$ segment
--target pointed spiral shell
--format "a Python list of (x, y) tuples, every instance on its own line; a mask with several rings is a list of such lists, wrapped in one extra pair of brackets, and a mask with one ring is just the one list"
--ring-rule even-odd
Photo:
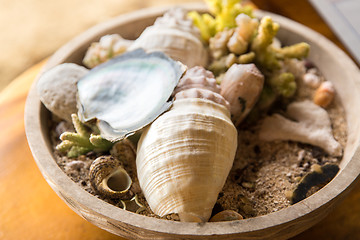
[(214, 205), (232, 166), (237, 146), (237, 131), (230, 119), (228, 109), (222, 105), (207, 99), (195, 98), (175, 99), (171, 110), (162, 115), (148, 127), (144, 131), (139, 141), (136, 161), (139, 183), (150, 207), (155, 214), (162, 216), (171, 213), (179, 213), (181, 221), (208, 221)]

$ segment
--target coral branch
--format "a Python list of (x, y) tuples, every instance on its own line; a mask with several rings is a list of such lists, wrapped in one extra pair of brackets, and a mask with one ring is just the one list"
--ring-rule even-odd
[(91, 151), (99, 152), (103, 152), (107, 151), (111, 148), (113, 144), (105, 139), (102, 138), (98, 135), (91, 134), (90, 130), (81, 122), (76, 114), (71, 115), (76, 132), (65, 132), (61, 134), (60, 138), (62, 142), (56, 146), (56, 149), (63, 153), (67, 153), (67, 156), (71, 158), (79, 156)]
[(332, 155), (339, 156), (342, 154), (342, 149), (340, 144), (336, 141), (332, 135), (331, 123), (328, 114), (324, 109), (309, 101), (305, 101), (301, 102), (294, 102), (289, 105), (287, 111), (288, 116), (295, 120), (295, 121), (290, 120), (278, 114), (273, 115), (265, 118), (261, 126), (259, 138), (266, 141), (281, 140), (291, 140), (309, 144), (320, 147), (330, 154)]

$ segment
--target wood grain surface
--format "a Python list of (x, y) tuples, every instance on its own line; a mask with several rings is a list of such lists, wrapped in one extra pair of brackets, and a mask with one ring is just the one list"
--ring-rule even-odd
[[(28, 90), (35, 77), (44, 63), (44, 61), (29, 69), (13, 81), (0, 95), (0, 111), (1, 115), (0, 124), (0, 239), (12, 240), (25, 239), (52, 239), (56, 240), (65, 239), (87, 239), (91, 240), (100, 239), (122, 239), (95, 226), (83, 219), (72, 211), (53, 191), (43, 178), (34, 161), (28, 146), (24, 130), (24, 106)], [(349, 239), (360, 239), (360, 186), (358, 185), (335, 210), (328, 215), (323, 221), (296, 237), (292, 240), (309, 239), (328, 239), (332, 240)], [(338, 40), (308, 3), (307, 1), (273, 0), (253, 0), (262, 9), (278, 13), (302, 23), (321, 33), (340, 46)]]

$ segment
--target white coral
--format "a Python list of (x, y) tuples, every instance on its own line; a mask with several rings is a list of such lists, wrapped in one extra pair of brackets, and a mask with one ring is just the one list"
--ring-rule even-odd
[(287, 115), (296, 121), (290, 120), (278, 114), (274, 114), (271, 116), (265, 118), (261, 126), (259, 138), (266, 141), (281, 140), (290, 140), (309, 144), (320, 147), (330, 154), (336, 156), (340, 156), (342, 152), (342, 146), (333, 138), (330, 119), (326, 111), (309, 100), (299, 102), (290, 103), (287, 109)]

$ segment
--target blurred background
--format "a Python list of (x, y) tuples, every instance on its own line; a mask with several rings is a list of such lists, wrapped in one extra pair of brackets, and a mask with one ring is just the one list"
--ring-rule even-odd
[[(18, 1), (4, 0), (0, 0), (0, 92), (15, 78), (29, 67), (48, 57), (64, 44), (82, 32), (98, 23), (103, 22), (118, 15), (142, 8), (177, 4), (193, 2), (205, 2), (201, 0), (54, 0), (50, 1), (38, 0), (24, 0)], [(325, 25), (323, 20), (316, 12), (314, 8), (310, 5), (309, 0), (252, 0), (252, 2), (262, 9), (282, 15), (310, 27), (315, 31), (319, 32), (345, 50), (331, 30)]]
[(89, 0), (54, 0), (50, 1), (38, 0), (24, 0), (18, 1), (0, 0), (0, 91), (15, 78), (29, 67), (49, 56), (61, 46), (78, 34), (90, 27), (120, 14), (151, 6), (155, 6), (191, 2), (195, 0)]

